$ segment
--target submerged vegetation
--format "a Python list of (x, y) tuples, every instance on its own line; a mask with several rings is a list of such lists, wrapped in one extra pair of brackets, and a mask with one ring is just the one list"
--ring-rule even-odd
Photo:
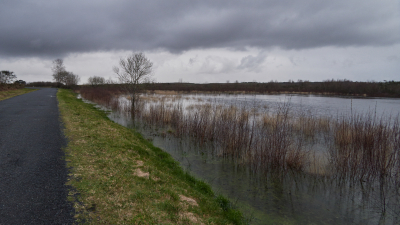
[(241, 213), (233, 208), (232, 204), (224, 197), (215, 195), (208, 184), (195, 178), (183, 170), (171, 156), (142, 138), (140, 134), (119, 125), (109, 120), (103, 111), (96, 109), (93, 105), (83, 103), (72, 91), (60, 89), (57, 95), (61, 113), (69, 143), (66, 149), (68, 165), (71, 169), (69, 185), (73, 188), (70, 193), (70, 199), (75, 205), (77, 223), (100, 224), (240, 224), (245, 223)]
[(337, 120), (334, 124), (332, 130), (333, 141), (329, 149), (330, 159), (338, 176), (344, 176), (350, 179), (365, 181), (369, 181), (374, 178), (381, 178), (392, 179), (399, 186), (400, 170), (400, 130), (398, 117), (391, 123), (392, 119), (383, 117), (377, 118), (370, 114), (364, 115), (354, 114), (349, 117), (344, 117)]
[[(189, 136), (198, 143), (212, 142), (219, 150), (218, 155), (231, 158), (242, 164), (247, 164), (256, 172), (273, 170), (284, 171), (292, 170), (319, 173), (322, 171), (311, 171), (311, 169), (320, 168), (324, 171), (335, 171), (332, 176), (347, 176), (353, 179), (374, 179), (378, 177), (400, 177), (400, 135), (399, 118), (388, 118), (384, 116), (366, 115), (353, 113), (349, 115), (339, 115), (335, 118), (318, 117), (306, 112), (293, 112), (289, 103), (283, 103), (276, 109), (270, 110), (268, 106), (260, 107), (250, 107), (236, 103), (225, 105), (209, 102), (190, 105), (184, 107), (180, 101), (181, 95), (163, 96), (143, 95), (134, 110), (136, 118), (149, 124), (171, 128), (171, 133), (178, 137)], [(132, 109), (118, 97), (122, 93), (96, 89), (82, 89), (81, 93), (84, 98), (112, 108), (130, 114)], [(325, 145), (325, 156), (328, 160), (324, 167), (313, 165), (315, 156), (312, 148), (316, 143)]]
[[(198, 103), (189, 105), (183, 104), (184, 95), (158, 95), (148, 94), (142, 95), (139, 102), (134, 109), (130, 109), (129, 100), (120, 96), (124, 94), (111, 89), (93, 88), (85, 88), (80, 90), (81, 95), (87, 99), (106, 106), (127, 115), (132, 115), (131, 110), (135, 110), (134, 119), (150, 126), (163, 127), (168, 131), (164, 131), (159, 135), (164, 136), (172, 135), (181, 138), (189, 138), (198, 145), (213, 145), (213, 154), (232, 161), (241, 166), (249, 168), (253, 174), (264, 174), (266, 178), (276, 180), (294, 179), (299, 180), (292, 174), (303, 174), (301, 179), (309, 180), (322, 186), (333, 185), (341, 190), (343, 186), (350, 188), (348, 192), (361, 192), (363, 201), (368, 201), (367, 193), (374, 193), (370, 196), (380, 196), (381, 201), (380, 205), (370, 207), (379, 207), (381, 214), (395, 216), (399, 211), (399, 207), (394, 199), (399, 199), (400, 179), (400, 128), (399, 117), (379, 116), (373, 113), (361, 114), (352, 112), (348, 115), (339, 115), (329, 118), (314, 115), (310, 112), (293, 110), (288, 102), (280, 104), (277, 108), (271, 109), (268, 105), (251, 107), (234, 102), (229, 104), (220, 104), (216, 102), (199, 99)], [(359, 194), (353, 193), (353, 197)]]

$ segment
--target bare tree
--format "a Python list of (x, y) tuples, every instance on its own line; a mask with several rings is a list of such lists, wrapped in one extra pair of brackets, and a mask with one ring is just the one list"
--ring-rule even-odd
[(53, 65), (51, 69), (52, 69), (53, 73), (53, 78), (56, 82), (60, 83), (64, 83), (65, 85), (65, 79), (68, 74), (68, 73), (65, 69), (65, 67), (62, 59), (57, 59), (53, 61)]
[(15, 81), (17, 77), (16, 76), (14, 73), (15, 72), (9, 71), (0, 71), (0, 83), (6, 84), (13, 83), (14, 79)]
[(71, 72), (67, 72), (67, 74), (64, 79), (65, 84), (68, 86), (73, 86), (78, 84), (80, 80), (80, 77), (78, 75), (74, 74)]
[(79, 83), (80, 79), (80, 77), (71, 72), (66, 71), (64, 64), (62, 59), (57, 59), (53, 61), (53, 65), (51, 69), (52, 69), (53, 73), (53, 78), (57, 83), (62, 84), (69, 86), (77, 85)]
[(141, 52), (137, 53), (134, 53), (130, 56), (125, 59), (120, 59), (119, 67), (115, 66), (113, 69), (119, 79), (120, 83), (124, 84), (123, 87), (129, 94), (131, 98), (132, 109), (133, 115), (135, 110), (135, 103), (137, 100), (137, 96), (140, 86), (140, 84), (149, 81), (151, 76), (152, 69), (153, 63)]
[(106, 83), (106, 82), (105, 78), (97, 76), (92, 76), (94, 77), (89, 77), (88, 79), (88, 83), (91, 85), (101, 85)]
[(106, 80), (105, 83), (108, 84), (115, 84), (115, 83), (111, 77), (108, 77), (110, 78)]
[(71, 72), (66, 71), (62, 71), (57, 74), (57, 78), (56, 82), (61, 83), (65, 85), (66, 85), (68, 77), (69, 77), (70, 73)]

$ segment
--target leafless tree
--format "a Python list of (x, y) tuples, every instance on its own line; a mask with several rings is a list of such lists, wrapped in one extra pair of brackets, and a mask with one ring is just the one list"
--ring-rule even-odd
[(114, 82), (114, 81), (110, 76), (109, 79), (108, 79), (104, 82), (107, 84), (114, 84), (117, 82)]
[(132, 109), (133, 115), (135, 110), (135, 103), (137, 100), (137, 96), (141, 83), (147, 82), (151, 79), (153, 63), (141, 52), (137, 53), (134, 53), (130, 56), (125, 59), (120, 58), (119, 67), (115, 66), (113, 69), (121, 83), (125, 85), (121, 86), (128, 92), (131, 98)]
[(79, 83), (80, 79), (81, 78), (77, 75), (71, 72), (66, 71), (64, 64), (62, 59), (57, 59), (53, 61), (53, 65), (51, 69), (52, 69), (53, 73), (53, 79), (58, 83), (63, 84), (69, 86), (77, 85)]
[(73, 86), (78, 84), (80, 80), (80, 77), (78, 75), (74, 74), (71, 72), (67, 72), (67, 74), (64, 79), (65, 84), (68, 86)]
[(0, 83), (6, 84), (13, 83), (14, 79), (15, 81), (17, 77), (16, 76), (14, 73), (15, 72), (7, 71), (0, 71)]
[(88, 79), (88, 83), (91, 85), (101, 85), (106, 83), (106, 82), (105, 78), (97, 76), (92, 76), (94, 77), (89, 77)]
[(53, 61), (53, 65), (51, 69), (52, 69), (53, 73), (53, 77), (54, 81), (58, 82), (59, 83), (64, 83), (65, 85), (65, 79), (68, 74), (68, 73), (65, 69), (65, 67), (62, 59), (57, 59)]

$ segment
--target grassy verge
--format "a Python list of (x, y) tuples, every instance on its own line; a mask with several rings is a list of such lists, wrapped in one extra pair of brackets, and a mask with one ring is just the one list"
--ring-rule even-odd
[(38, 89), (31, 89), (24, 88), (20, 89), (10, 90), (4, 91), (0, 91), (0, 101), (3, 100), (14, 97), (20, 95), (25, 94), (36, 90)]
[(242, 215), (239, 211), (232, 209), (231, 204), (223, 196), (215, 196), (208, 184), (193, 177), (181, 169), (177, 162), (167, 153), (155, 147), (138, 133), (117, 124), (108, 119), (105, 112), (97, 110), (93, 105), (82, 103), (72, 91), (60, 89), (58, 93), (59, 106), (69, 143), (66, 149), (68, 166), (71, 167), (69, 184), (75, 190), (70, 192), (70, 200), (74, 202), (78, 223), (97, 224), (240, 224), (244, 223)]

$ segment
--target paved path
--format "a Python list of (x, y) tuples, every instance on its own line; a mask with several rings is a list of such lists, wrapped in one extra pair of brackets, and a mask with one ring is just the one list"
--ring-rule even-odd
[(66, 199), (68, 190), (65, 184), (67, 177), (67, 171), (61, 148), (66, 145), (66, 141), (62, 133), (56, 95), (57, 89), (45, 88), (37, 91), (0, 101), (0, 224), (73, 224), (72, 207)]

